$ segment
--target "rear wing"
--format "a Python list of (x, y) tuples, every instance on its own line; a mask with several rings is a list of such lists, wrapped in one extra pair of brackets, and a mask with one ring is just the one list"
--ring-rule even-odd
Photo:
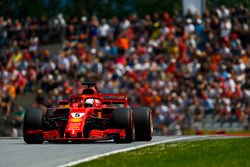
[(128, 99), (126, 95), (124, 94), (102, 94), (103, 100), (103, 102), (101, 103), (106, 104), (111, 104), (109, 105), (116, 104), (124, 104), (124, 107), (127, 107), (128, 105)]

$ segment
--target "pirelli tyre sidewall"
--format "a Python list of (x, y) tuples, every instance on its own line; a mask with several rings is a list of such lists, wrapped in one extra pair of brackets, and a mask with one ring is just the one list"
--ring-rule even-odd
[(152, 112), (151, 108), (147, 107), (136, 107), (138, 108), (133, 108), (133, 115), (135, 127), (135, 132), (136, 140), (139, 141), (151, 141), (153, 134), (153, 127), (152, 116)]
[(25, 114), (23, 128), (23, 133), (24, 141), (28, 144), (39, 144), (43, 143), (43, 135), (40, 133), (34, 134), (30, 134), (26, 132), (29, 130), (42, 130), (43, 113), (44, 113), (43, 110), (39, 109), (40, 108), (36, 108), (34, 109), (29, 109)]

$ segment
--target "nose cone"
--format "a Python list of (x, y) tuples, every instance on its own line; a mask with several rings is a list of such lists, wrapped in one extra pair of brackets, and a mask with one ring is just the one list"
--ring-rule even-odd
[(75, 108), (71, 108), (71, 111), (68, 119), (68, 123), (66, 128), (65, 135), (66, 138), (82, 138), (83, 136), (83, 131), (86, 118), (87, 114), (87, 109), (81, 108), (83, 109)]

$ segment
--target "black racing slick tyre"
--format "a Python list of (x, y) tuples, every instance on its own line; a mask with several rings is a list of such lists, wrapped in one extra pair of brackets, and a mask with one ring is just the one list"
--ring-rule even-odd
[(121, 135), (117, 134), (114, 139), (116, 143), (130, 143), (134, 141), (135, 139), (135, 126), (134, 126), (132, 110), (127, 108), (118, 108), (114, 110), (112, 114), (112, 119), (113, 127), (119, 129), (125, 129), (126, 136), (124, 139), (120, 138), (120, 136)]
[(153, 129), (152, 116), (152, 112), (150, 108), (148, 107), (139, 107), (137, 108), (133, 108), (133, 115), (135, 126), (135, 140), (138, 141), (151, 141), (153, 134)]
[(42, 144), (43, 142), (43, 134), (41, 133), (37, 133), (31, 134), (26, 132), (29, 130), (42, 130), (42, 129), (43, 111), (40, 109), (29, 109), (25, 114), (23, 128), (23, 135), (24, 141), (28, 144)]

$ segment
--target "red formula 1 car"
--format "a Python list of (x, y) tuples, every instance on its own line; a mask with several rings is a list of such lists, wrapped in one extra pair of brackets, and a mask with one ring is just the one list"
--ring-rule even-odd
[(88, 86), (79, 94), (71, 95), (68, 100), (59, 101), (59, 108), (48, 108), (44, 111), (40, 109), (33, 109), (26, 112), (24, 120), (23, 133), (24, 141), (29, 144), (40, 144), (44, 141), (56, 142), (69, 141), (73, 142), (76, 141), (88, 141), (107, 140), (114, 139), (115, 143), (120, 143), (124, 142), (128, 143), (139, 140), (142, 141), (151, 141), (153, 133), (152, 114), (150, 107), (143, 107), (131, 108), (128, 104), (127, 96), (123, 94), (100, 94), (95, 87), (96, 83), (94, 82), (84, 82), (83, 85)]

